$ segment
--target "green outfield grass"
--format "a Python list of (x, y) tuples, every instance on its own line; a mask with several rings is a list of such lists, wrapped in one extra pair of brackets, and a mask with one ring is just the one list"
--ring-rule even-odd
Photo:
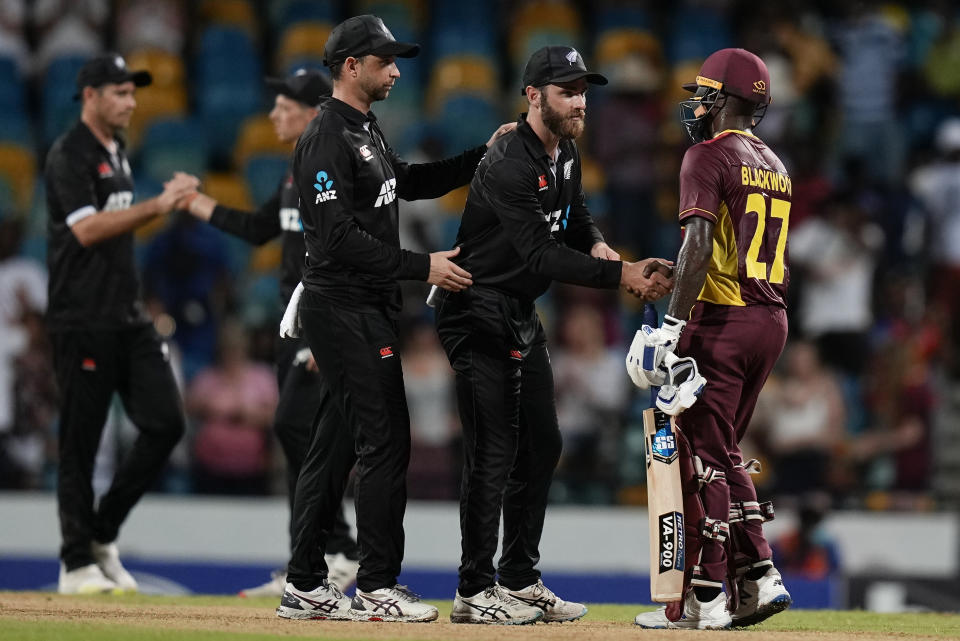
[[(0, 639), (7, 641), (152, 641), (175, 639), (185, 641), (275, 641), (279, 636), (318, 639), (361, 641), (383, 641), (394, 638), (434, 640), (438, 638), (440, 624), (371, 626), (369, 638), (354, 626), (349, 634), (338, 634), (328, 626), (312, 628), (305, 622), (278, 622), (282, 627), (275, 632), (204, 629), (190, 629), (204, 607), (219, 617), (249, 619), (252, 625), (275, 625), (271, 615), (277, 599), (243, 599), (211, 596), (171, 597), (137, 595), (120, 597), (83, 597), (81, 601), (71, 601), (69, 597), (37, 596), (21, 609), (16, 593), (0, 593)], [(750, 630), (733, 634), (799, 633), (804, 636), (838, 639), (908, 638), (918, 636), (941, 638), (960, 638), (960, 615), (936, 613), (881, 614), (859, 611), (789, 610)], [(639, 606), (591, 604), (589, 615), (575, 626), (533, 626), (510, 631), (515, 635), (531, 639), (548, 639), (556, 633), (582, 631), (586, 638), (606, 638), (612, 631), (645, 634), (632, 626), (633, 617), (640, 611), (651, 608)], [(131, 623), (139, 611), (173, 617), (165, 624)], [(450, 601), (434, 601), (440, 610), (441, 620), (446, 622), (452, 605)], [(447, 635), (454, 628), (446, 624)]]

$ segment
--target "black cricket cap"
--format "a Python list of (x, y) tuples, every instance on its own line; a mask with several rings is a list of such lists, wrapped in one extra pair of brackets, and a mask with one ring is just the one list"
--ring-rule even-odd
[(148, 86), (152, 81), (152, 75), (146, 70), (131, 71), (127, 69), (126, 63), (122, 56), (116, 53), (107, 53), (95, 56), (86, 62), (79, 71), (76, 79), (77, 92), (74, 96), (74, 100), (79, 100), (84, 88), (88, 86), (96, 88), (108, 84), (121, 84), (127, 82), (132, 82), (138, 87)]
[(543, 47), (532, 54), (525, 67), (522, 78), (521, 94), (525, 94), (526, 86), (540, 87), (549, 84), (559, 84), (584, 78), (591, 84), (605, 85), (609, 82), (606, 77), (598, 73), (588, 71), (580, 53), (571, 47), (554, 45)]
[(336, 26), (331, 33), (326, 43), (324, 51), (324, 65), (330, 67), (343, 62), (349, 57), (357, 58), (370, 54), (384, 57), (393, 56), (407, 58), (417, 56), (421, 47), (414, 43), (397, 42), (380, 17), (368, 14), (349, 18)]
[(285, 78), (269, 77), (265, 79), (267, 86), (277, 93), (312, 107), (319, 105), (323, 98), (331, 95), (331, 84), (327, 76), (318, 70), (301, 68)]

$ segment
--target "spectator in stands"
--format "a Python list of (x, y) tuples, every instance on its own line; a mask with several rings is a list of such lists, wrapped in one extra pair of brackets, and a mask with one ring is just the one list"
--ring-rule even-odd
[(866, 222), (864, 213), (852, 202), (839, 196), (826, 206), (823, 217), (810, 220), (796, 229), (791, 228), (789, 243), (791, 266), (800, 269), (803, 283), (799, 314), (800, 328), (804, 336), (816, 341), (820, 351), (820, 358), (828, 365), (855, 377), (862, 369), (868, 357), (868, 335), (872, 322), (872, 300), (875, 254), (882, 245), (882, 233), (876, 226)]
[(35, 59), (37, 67), (35, 71), (42, 72), (50, 62), (59, 57), (70, 56), (89, 57), (100, 52), (105, 44), (104, 37), (110, 17), (110, 0), (34, 0), (32, 14), (33, 24), (37, 37), (37, 49)]
[(185, 40), (188, 32), (183, 0), (121, 0), (117, 4), (116, 22), (117, 26), (117, 49), (122, 53), (128, 53), (137, 49), (159, 49), (178, 55), (183, 51)]
[(561, 342), (553, 355), (558, 421), (564, 445), (558, 469), (558, 479), (564, 481), (574, 498), (592, 496), (591, 489), (599, 482), (609, 484), (613, 482), (622, 415), (629, 396), (629, 389), (622, 374), (623, 358), (619, 350), (610, 349), (607, 345), (603, 317), (595, 307), (579, 304), (567, 310), (561, 321)]
[(277, 381), (270, 367), (249, 360), (247, 339), (244, 328), (235, 321), (227, 321), (221, 329), (216, 364), (200, 371), (189, 386), (186, 397), (188, 414), (196, 423), (194, 446), (195, 489), (201, 493), (265, 495), (269, 493), (271, 465), (270, 431), (278, 398)]
[(776, 478), (775, 489), (778, 494), (796, 494), (812, 490), (824, 490), (829, 487), (830, 475), (834, 454), (845, 437), (846, 413), (838, 382), (834, 375), (822, 366), (813, 343), (799, 341), (791, 344), (785, 352), (782, 375), (769, 381), (762, 391), (754, 421), (765, 429), (763, 436), (772, 460), (772, 468)]
[(454, 440), (460, 430), (454, 406), (454, 376), (432, 325), (421, 322), (410, 329), (402, 354), (405, 387), (411, 427), (411, 460), (407, 476), (410, 499), (454, 500), (457, 495), (457, 481), (459, 477), (459, 441)]
[(939, 154), (935, 160), (916, 169), (909, 177), (909, 185), (925, 224), (928, 252), (930, 258), (929, 281), (930, 303), (948, 323), (951, 355), (950, 364), (955, 378), (960, 370), (960, 358), (956, 355), (960, 342), (960, 298), (957, 294), (960, 289), (960, 196), (960, 118), (951, 118), (941, 124), (936, 133), (936, 147)]

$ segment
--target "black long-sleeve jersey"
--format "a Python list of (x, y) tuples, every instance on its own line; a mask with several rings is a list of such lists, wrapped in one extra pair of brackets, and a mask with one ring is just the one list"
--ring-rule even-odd
[(47, 235), (48, 239), (49, 300), (47, 314), (48, 327), (53, 331), (78, 330), (110, 330), (150, 323), (142, 303), (140, 282), (134, 260), (134, 233), (127, 232), (86, 247), (82, 246), (71, 229), (72, 225), (89, 216), (110, 216), (111, 212), (128, 208), (134, 203), (134, 185), (129, 165), (119, 139), (114, 153), (105, 148), (82, 121), (78, 121), (71, 129), (57, 139), (47, 154), (45, 172), (48, 209)]
[(487, 147), (481, 146), (455, 157), (431, 163), (407, 164), (387, 145), (372, 112), (364, 114), (336, 98), (325, 102), (298, 141), (294, 157), (294, 177), (301, 199), (300, 207), (307, 251), (306, 266), (303, 281), (306, 288), (352, 309), (383, 308), (396, 312), (401, 307), (397, 279), (425, 280), (429, 277), (430, 255), (401, 249), (399, 242), (397, 197), (407, 200), (437, 197), (469, 182)]
[(303, 274), (306, 249), (299, 207), (299, 198), (290, 167), (275, 194), (255, 211), (250, 213), (226, 207), (219, 204), (213, 209), (209, 224), (258, 246), (282, 234), (280, 291), (281, 304), (285, 306)]
[(553, 280), (599, 288), (619, 287), (622, 263), (589, 257), (592, 246), (604, 240), (585, 206), (581, 182), (581, 160), (573, 140), (561, 140), (555, 162), (551, 162), (542, 142), (522, 115), (516, 129), (497, 140), (481, 161), (473, 178), (456, 241), (461, 250), (456, 262), (471, 274), (475, 285), (490, 287), (525, 301), (532, 301), (545, 292)]

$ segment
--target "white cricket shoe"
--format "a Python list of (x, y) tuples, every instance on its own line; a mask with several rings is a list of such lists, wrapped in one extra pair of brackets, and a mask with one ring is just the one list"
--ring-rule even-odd
[(336, 585), (340, 590), (345, 592), (355, 584), (359, 567), (359, 561), (349, 559), (342, 553), (328, 554), (324, 556), (328, 569), (328, 573), (327, 577), (330, 582)]
[(326, 582), (313, 590), (307, 592), (296, 589), (294, 584), (287, 582), (280, 603), (276, 610), (277, 617), (292, 619), (339, 620), (352, 620), (350, 605), (350, 600), (335, 586)]
[(369, 592), (365, 592), (358, 589), (352, 601), (351, 614), (355, 620), (364, 621), (405, 622), (427, 622), (437, 620), (439, 613), (436, 607), (421, 601), (419, 596), (411, 591), (407, 586), (397, 584), (391, 587), (382, 588)]
[(249, 598), (262, 597), (282, 597), (286, 586), (286, 571), (282, 570), (277, 570), (271, 573), (271, 577), (269, 581), (258, 586), (241, 590), (238, 594), (239, 597)]
[(515, 625), (532, 624), (544, 618), (544, 610), (517, 600), (499, 585), (496, 584), (471, 597), (463, 597), (457, 590), (450, 618), (452, 623), (489, 624), (500, 625)]
[(542, 621), (546, 623), (574, 621), (584, 616), (589, 609), (581, 603), (564, 601), (543, 584), (542, 580), (538, 579), (536, 583), (517, 591), (502, 588), (512, 597), (528, 605), (536, 607), (542, 610), (544, 614)]
[(118, 548), (114, 542), (102, 544), (95, 541), (91, 542), (91, 550), (97, 565), (106, 577), (114, 582), (122, 591), (132, 593), (138, 591), (138, 586), (136, 581), (120, 562)]
[(742, 627), (754, 625), (790, 607), (792, 603), (792, 598), (784, 586), (782, 578), (778, 570), (771, 566), (765, 575), (756, 580), (742, 579), (739, 587), (740, 605), (732, 616), (732, 627)]
[(65, 565), (61, 562), (58, 583), (58, 593), (63, 594), (121, 594), (123, 590), (113, 581), (106, 576), (97, 564), (91, 564), (67, 572)]
[(726, 607), (726, 595), (722, 592), (715, 598), (708, 602), (700, 602), (696, 597), (694, 591), (690, 590), (685, 598), (682, 616), (678, 621), (670, 621), (666, 615), (666, 607), (662, 607), (654, 611), (641, 613), (636, 616), (634, 624), (643, 628), (664, 629), (687, 629), (706, 630), (725, 629), (730, 628), (732, 619)]

